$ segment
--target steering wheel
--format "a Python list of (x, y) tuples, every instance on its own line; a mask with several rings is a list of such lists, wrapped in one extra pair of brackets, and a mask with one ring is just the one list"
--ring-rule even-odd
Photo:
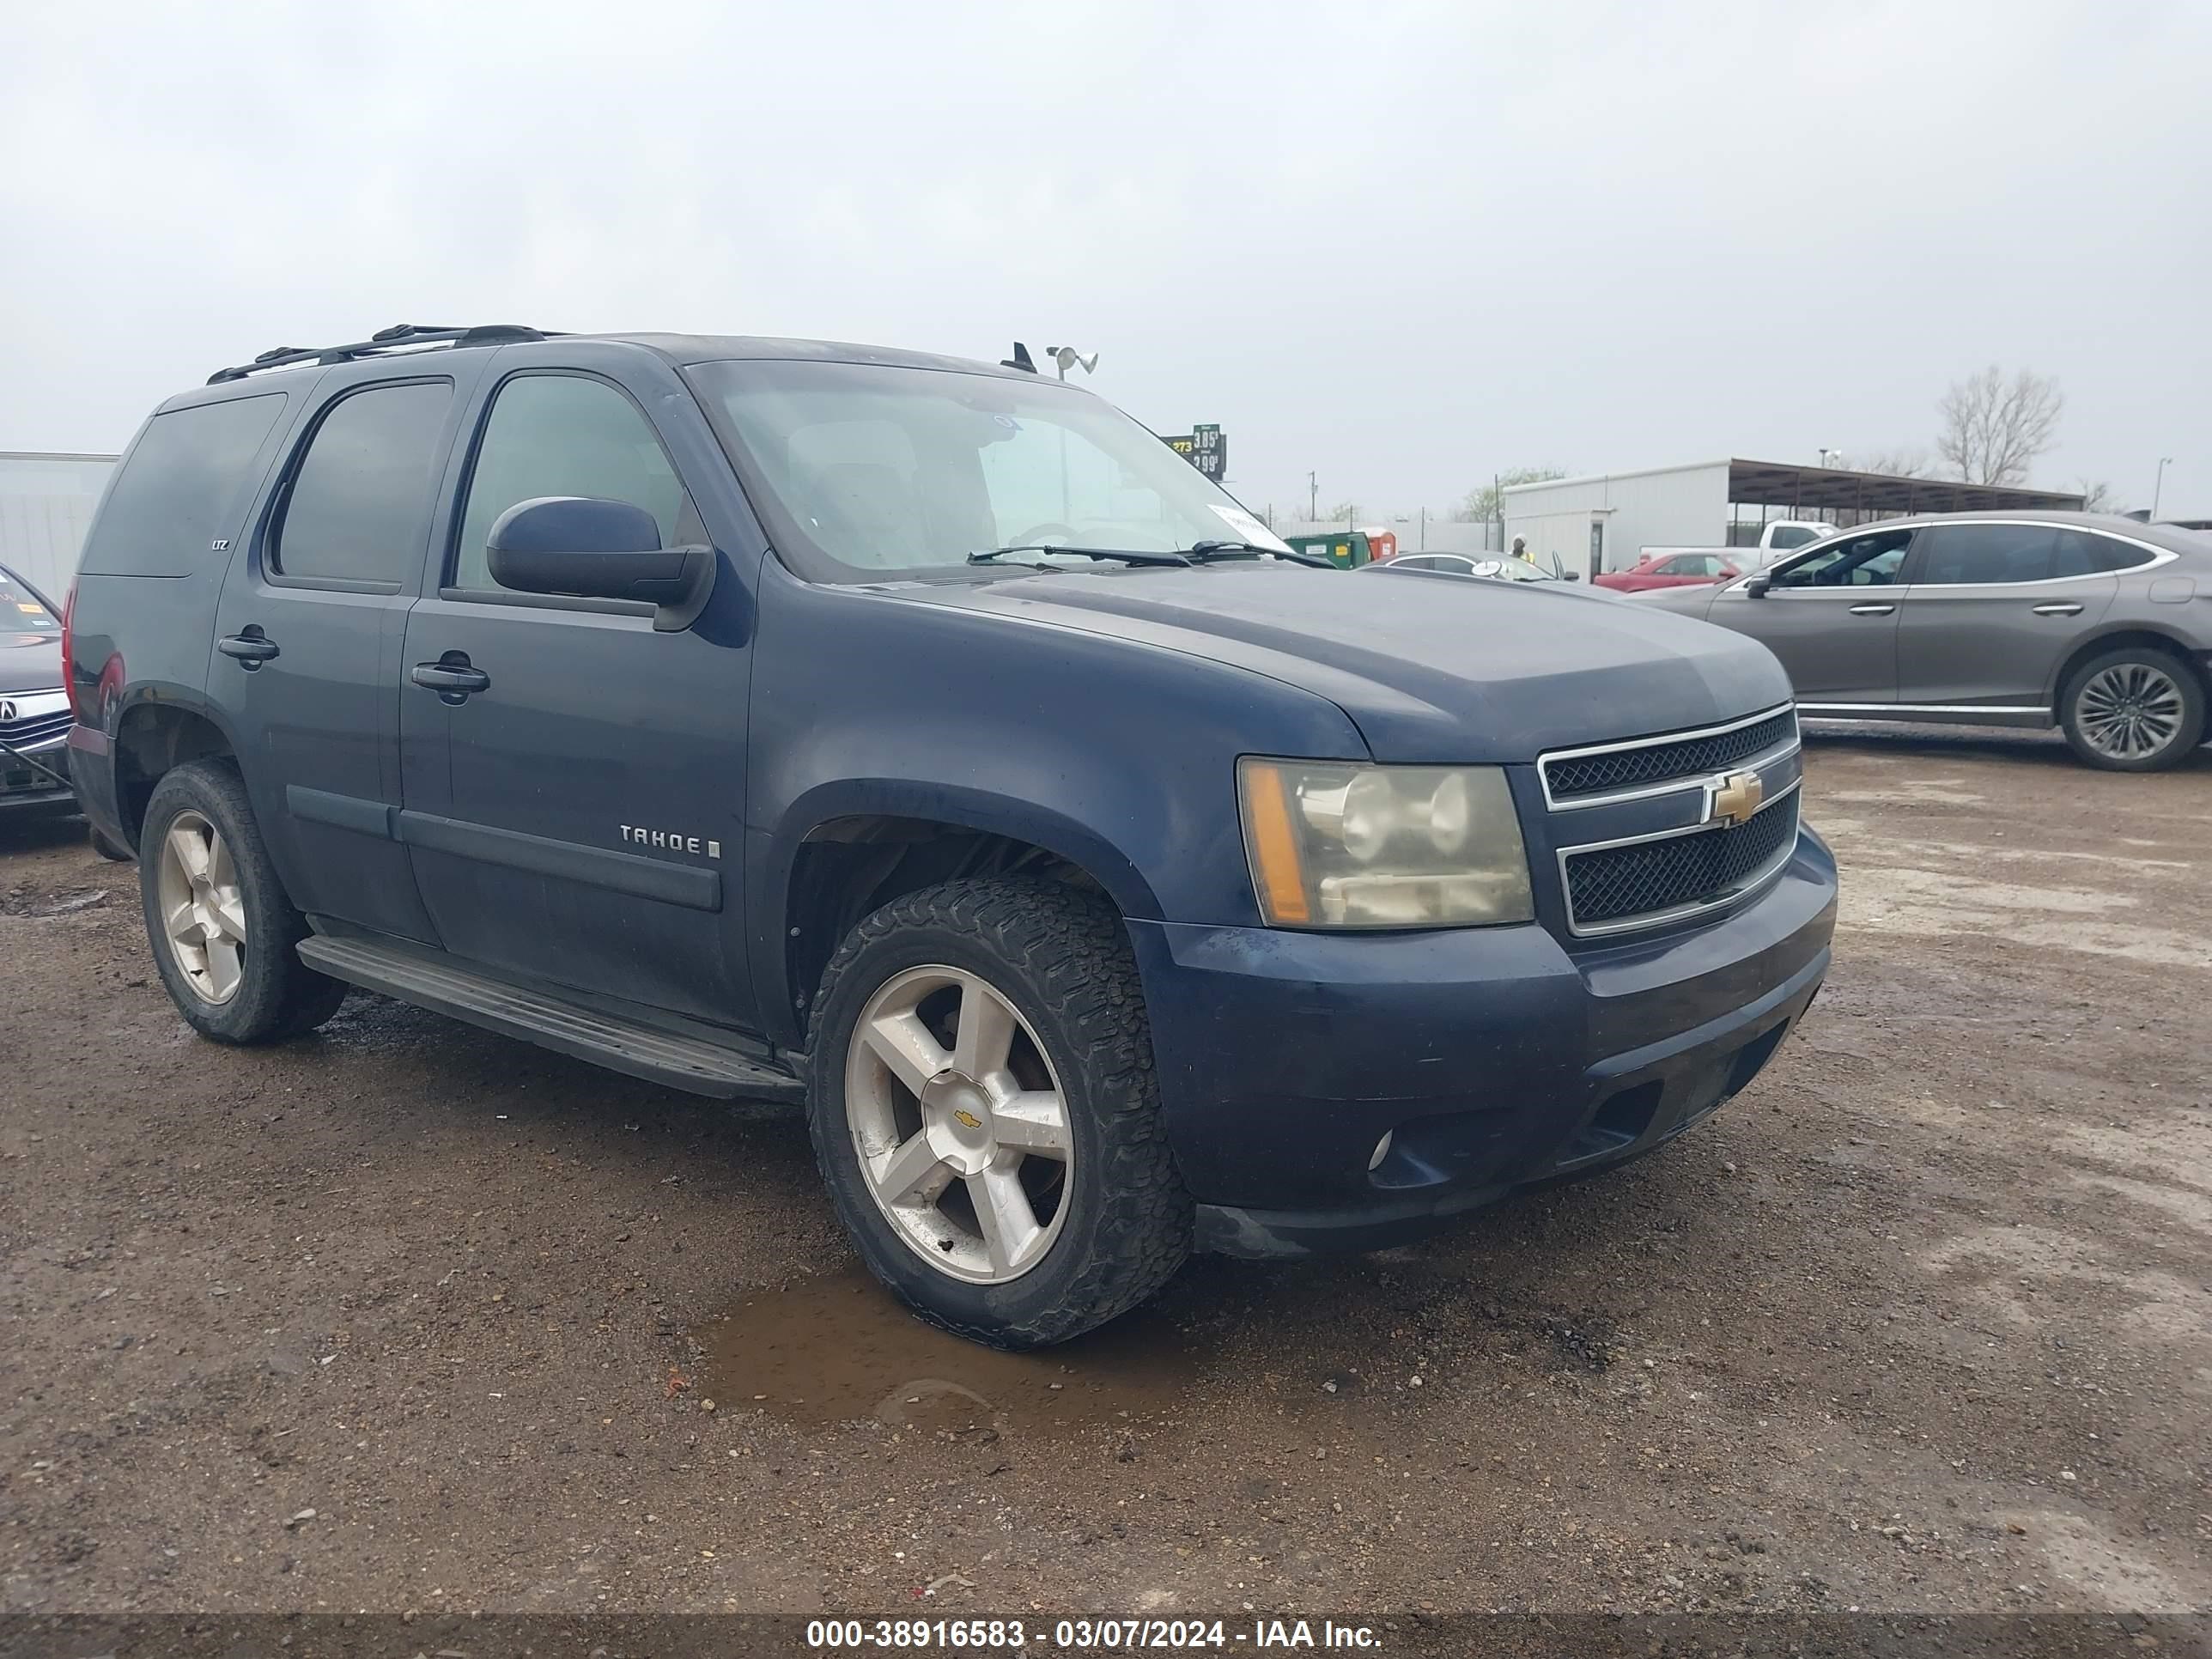
[(1048, 521), (1036, 526), (1008, 539), (1006, 545), (1019, 547), (1047, 544), (1056, 537), (1065, 543), (1073, 543), (1078, 534), (1071, 526), (1054, 521)]

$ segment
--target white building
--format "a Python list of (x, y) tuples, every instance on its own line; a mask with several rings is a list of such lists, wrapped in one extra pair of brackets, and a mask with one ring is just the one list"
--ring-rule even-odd
[(0, 452), (0, 564), (13, 570), (58, 605), (73, 580), (92, 515), (118, 458), (112, 455)]
[(1524, 537), (1531, 554), (1555, 556), (1566, 568), (1592, 574), (1632, 568), (1645, 547), (1709, 547), (1755, 544), (1766, 521), (1787, 519), (1820, 520), (1846, 526), (1881, 517), (1931, 512), (2081, 507), (2081, 495), (1732, 459), (1508, 486), (1502, 491), (1505, 538)]

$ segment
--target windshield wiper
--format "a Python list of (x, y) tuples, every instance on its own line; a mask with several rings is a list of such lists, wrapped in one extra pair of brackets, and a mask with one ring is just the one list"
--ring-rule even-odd
[(1008, 545), (968, 554), (967, 562), (972, 565), (992, 562), (1008, 554), (1036, 553), (1082, 556), (1096, 561), (1112, 559), (1139, 566), (1188, 566), (1193, 561), (1178, 552), (1036, 544)]
[(1279, 549), (1234, 539), (1210, 538), (1195, 542), (1182, 551), (1201, 563), (1216, 558), (1267, 556), (1316, 568), (1335, 568), (1333, 562), (1325, 557), (1292, 550)]

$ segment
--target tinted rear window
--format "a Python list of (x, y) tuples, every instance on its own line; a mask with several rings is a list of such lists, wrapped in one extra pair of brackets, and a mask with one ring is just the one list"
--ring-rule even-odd
[(1965, 524), (1933, 526), (1922, 532), (1924, 554), (1915, 582), (1946, 585), (2001, 584), (2110, 573), (2143, 564), (2154, 556), (2150, 550), (2087, 529), (2045, 525)]
[(420, 568), (438, 464), (444, 452), (444, 425), (452, 394), (451, 383), (441, 380), (372, 387), (340, 398), (319, 422), (293, 478), (272, 547), (274, 568), (284, 577), (401, 583)]
[(2090, 531), (2062, 527), (2057, 536), (2052, 575), (2062, 577), (2121, 571), (2148, 562), (2155, 555), (2148, 549)]
[(212, 551), (213, 541), (236, 537), (258, 477), (252, 465), (285, 406), (286, 393), (273, 392), (185, 408), (155, 416), (121, 465), (88, 533), (82, 568), (87, 574), (167, 576), (185, 575), (207, 563), (223, 564), (228, 554)]

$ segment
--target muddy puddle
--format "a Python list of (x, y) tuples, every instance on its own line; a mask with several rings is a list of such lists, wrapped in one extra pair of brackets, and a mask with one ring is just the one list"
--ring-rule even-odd
[(1177, 1416), (1203, 1367), (1194, 1341), (1158, 1312), (1141, 1309), (1097, 1332), (1041, 1353), (1013, 1354), (988, 1350), (938, 1331), (912, 1316), (859, 1267), (760, 1292), (691, 1334), (702, 1351), (697, 1387), (724, 1412), (757, 1411), (812, 1428), (859, 1420), (984, 1437), (1012, 1433), (1049, 1437), (1158, 1425)]

